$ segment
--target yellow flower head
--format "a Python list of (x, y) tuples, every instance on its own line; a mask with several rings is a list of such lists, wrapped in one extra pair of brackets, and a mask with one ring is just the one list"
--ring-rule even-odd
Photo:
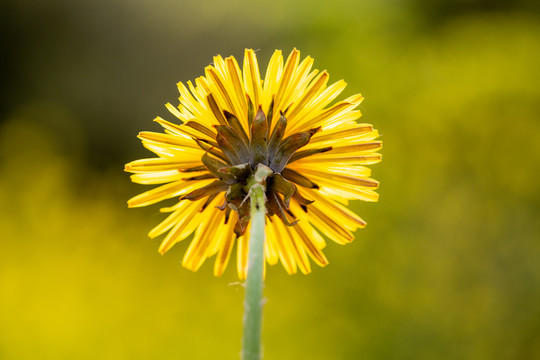
[(253, 50), (246, 50), (242, 70), (234, 57), (214, 56), (214, 64), (205, 68), (205, 75), (186, 85), (178, 83), (180, 95), (178, 108), (166, 103), (167, 108), (180, 121), (170, 122), (158, 117), (156, 121), (164, 127), (166, 133), (140, 132), (139, 137), (145, 146), (159, 157), (132, 161), (124, 169), (132, 174), (132, 181), (143, 184), (164, 184), (128, 200), (129, 207), (147, 206), (175, 196), (180, 201), (171, 207), (160, 209), (170, 215), (148, 234), (152, 238), (168, 232), (158, 249), (162, 253), (194, 233), (193, 238), (183, 258), (183, 265), (195, 272), (208, 257), (215, 255), (214, 275), (220, 276), (226, 267), (235, 243), (237, 241), (237, 269), (240, 278), (246, 278), (250, 220), (249, 201), (245, 201), (249, 187), (248, 181), (256, 170), (265, 177), (267, 210), (265, 256), (268, 264), (282, 263), (288, 273), (310, 272), (309, 258), (322, 267), (329, 262), (321, 251), (325, 246), (323, 235), (340, 244), (352, 242), (355, 229), (367, 225), (362, 219), (345, 207), (350, 199), (377, 201), (378, 182), (370, 178), (370, 169), (364, 166), (381, 161), (381, 155), (376, 153), (381, 147), (377, 131), (370, 125), (355, 122), (362, 115), (356, 109), (363, 99), (359, 94), (331, 104), (346, 86), (344, 80), (327, 85), (330, 75), (325, 71), (312, 70), (313, 59), (308, 57), (300, 62), (300, 53), (295, 48), (284, 63), (281, 51), (275, 51), (270, 61), (263, 81), (260, 76), (257, 60)]

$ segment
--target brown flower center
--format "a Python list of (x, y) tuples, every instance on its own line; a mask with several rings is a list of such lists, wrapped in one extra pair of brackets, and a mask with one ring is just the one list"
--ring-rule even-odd
[[(331, 147), (300, 151), (298, 150), (308, 144), (313, 135), (320, 130), (320, 127), (297, 133), (284, 137), (287, 121), (285, 113), (281, 112), (278, 120), (272, 129), (273, 104), (270, 105), (267, 116), (260, 107), (255, 114), (250, 100), (248, 113), (249, 135), (245, 132), (236, 116), (226, 111), (221, 112), (212, 95), (208, 95), (208, 102), (220, 125), (214, 126), (216, 130), (215, 142), (198, 138), (194, 139), (201, 148), (206, 151), (202, 158), (203, 167), (192, 168), (184, 171), (196, 171), (207, 170), (208, 174), (190, 178), (185, 180), (194, 180), (215, 178), (216, 180), (208, 185), (184, 195), (181, 199), (198, 200), (207, 197), (203, 210), (220, 193), (225, 191), (225, 201), (219, 208), (227, 212), (227, 222), (231, 211), (238, 212), (238, 220), (235, 227), (236, 236), (244, 235), (250, 214), (248, 198), (250, 187), (255, 180), (266, 185), (267, 216), (277, 215), (286, 225), (293, 226), (297, 221), (290, 210), (290, 202), (292, 198), (307, 212), (307, 206), (313, 202), (301, 196), (297, 189), (297, 185), (317, 190), (317, 185), (304, 176), (285, 166), (292, 162), (311, 155), (331, 150)], [(200, 132), (214, 137), (214, 132), (197, 123), (187, 122), (184, 126), (189, 126)]]

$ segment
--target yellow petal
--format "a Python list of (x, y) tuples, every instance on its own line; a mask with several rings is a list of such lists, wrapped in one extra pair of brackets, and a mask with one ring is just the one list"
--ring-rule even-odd
[(344, 175), (349, 176), (366, 178), (371, 175), (371, 169), (363, 166), (358, 166), (347, 164), (342, 164), (334, 162), (330, 162), (327, 164), (322, 165), (317, 163), (303, 162), (293, 163), (288, 165), (287, 168), (290, 168), (302, 174), (307, 176), (306, 172), (312, 172), (335, 175)]
[(309, 86), (306, 91), (302, 95), (302, 97), (298, 99), (287, 113), (287, 119), (292, 122), (295, 122), (295, 117), (310, 101), (321, 93), (326, 87), (329, 77), (328, 73), (324, 70)]
[(354, 239), (351, 233), (336, 222), (327, 214), (323, 213), (319, 208), (311, 206), (308, 209), (308, 219), (316, 228), (327, 236), (334, 241), (340, 244), (351, 243)]
[(311, 266), (305, 249), (302, 240), (294, 228), (286, 225), (280, 222), (280, 226), (282, 226), (285, 231), (284, 233), (287, 241), (290, 245), (290, 250), (295, 257), (296, 262), (298, 265), (298, 267), (303, 274), (307, 274), (311, 272)]
[(158, 251), (163, 254), (171, 248), (175, 244), (183, 240), (194, 231), (200, 220), (197, 216), (201, 207), (204, 203), (204, 199), (196, 201), (190, 202), (180, 215), (182, 215), (172, 229), (167, 235), (161, 244)]
[(238, 275), (240, 279), (245, 279), (247, 274), (248, 249), (249, 239), (249, 227), (244, 235), (238, 238), (237, 247), (237, 269)]
[(215, 208), (211, 203), (206, 210), (204, 215), (198, 223), (198, 226), (194, 236), (184, 256), (182, 263), (183, 266), (193, 271), (197, 271), (204, 262), (209, 254), (210, 250), (212, 247), (212, 242), (216, 240), (216, 234), (214, 232), (222, 218), (217, 215), (220, 210)]
[(156, 158), (142, 159), (131, 162), (125, 165), (125, 172), (138, 173), (159, 172), (171, 170), (182, 171), (200, 165), (202, 166), (202, 162), (196, 157), (193, 159), (189, 159), (175, 158)]
[(329, 130), (324, 129), (320, 132), (315, 134), (310, 141), (309, 145), (316, 147), (326, 146), (347, 140), (347, 142), (353, 143), (359, 141), (366, 141), (376, 139), (379, 135), (376, 129), (374, 131), (372, 125), (366, 124), (359, 125), (347, 126), (338, 128), (328, 129)]
[(138, 207), (150, 205), (166, 199), (186, 194), (196, 189), (204, 186), (213, 181), (211, 180), (201, 180), (196, 182), (179, 180), (171, 183), (160, 186), (131, 198), (128, 202), (128, 207)]
[[(283, 68), (283, 59), (281, 50), (276, 50), (273, 54), (269, 62), (264, 81), (263, 86), (263, 110), (267, 113), (269, 107), (273, 97), (277, 92), (279, 84), (279, 79), (281, 75)], [(279, 115), (278, 110), (273, 113)]]
[(307, 57), (299, 64), (295, 70), (294, 74), (280, 100), (281, 101), (277, 108), (284, 109), (284, 110), (290, 107), (291, 104), (299, 100), (304, 92), (311, 79), (315, 77), (318, 72), (318, 69), (310, 73), (309, 72), (313, 64), (313, 60), (311, 57)]
[(170, 145), (174, 147), (194, 149), (200, 149), (196, 143), (193, 139), (187, 136), (183, 135), (182, 136), (175, 134), (175, 135), (159, 133), (149, 132), (142, 132), (137, 136), (142, 140), (148, 142), (154, 143), (163, 146)]
[(358, 177), (345, 175), (338, 173), (334, 173), (327, 171), (316, 170), (308, 169), (304, 169), (302, 173), (305, 176), (316, 183), (320, 182), (321, 179), (325, 180), (325, 183), (329, 182), (350, 185), (372, 189), (377, 189), (379, 185), (379, 181), (365, 177)]
[(180, 201), (175, 211), (172, 212), (169, 216), (150, 231), (148, 235), (150, 238), (154, 238), (162, 234), (170, 229), (177, 224), (180, 219), (184, 214), (182, 213), (188, 209), (192, 202), (189, 201)]
[[(287, 133), (292, 133), (306, 129), (313, 128), (322, 125), (329, 126), (340, 120), (341, 118), (359, 105), (364, 98), (360, 95), (355, 95), (343, 101), (339, 102), (316, 116), (307, 116), (293, 124), (292, 125)], [(347, 122), (352, 119), (347, 118)]]
[(282, 234), (280, 234), (279, 225), (280, 220), (275, 217), (272, 222), (268, 221), (265, 229), (267, 233), (267, 237), (272, 239), (278, 251), (279, 258), (287, 273), (291, 274), (296, 273), (297, 270), (295, 261), (293, 256), (290, 252), (284, 241)]
[[(375, 191), (356, 187), (348, 185), (346, 186), (344, 185), (339, 188), (335, 186), (335, 183), (326, 182), (319, 190), (320, 193), (326, 196), (332, 197), (339, 201), (340, 198), (361, 200), (369, 202), (378, 202), (379, 196)], [(324, 183), (324, 181), (319, 180), (319, 184)]]
[(230, 222), (223, 225), (220, 230), (222, 240), (220, 241), (220, 245), (218, 253), (216, 257), (214, 268), (214, 276), (221, 276), (226, 268), (230, 258), (234, 244), (235, 240), (234, 229), (234, 225)]
[(244, 59), (243, 73), (245, 88), (253, 103), (256, 110), (260, 104), (261, 96), (261, 83), (259, 69), (256, 57), (254, 51), (250, 49), (246, 49)]
[(182, 82), (178, 82), (177, 85), (180, 95), (179, 99), (182, 105), (191, 113), (193, 118), (200, 118), (204, 112), (204, 108), (198, 100), (194, 98), (192, 94), (188, 89)]
[(157, 172), (152, 172), (140, 173), (131, 175), (132, 182), (142, 184), (148, 185), (155, 184), (162, 184), (180, 180), (186, 177), (186, 174), (182, 173), (175, 169), (176, 170), (172, 170)]
[(360, 227), (361, 228), (365, 227), (366, 222), (353, 212), (344, 206), (334, 201), (330, 198), (323, 196), (317, 191), (310, 189), (302, 189), (302, 194), (315, 201), (307, 208), (317, 207), (322, 213), (326, 214), (336, 222), (344, 226), (351, 231), (353, 231)]
[(230, 82), (227, 82), (219, 72), (212, 66), (208, 66), (205, 70), (208, 81), (210, 92), (215, 98), (219, 105), (222, 110), (226, 110), (234, 114), (238, 113), (240, 109), (236, 109), (231, 98), (228, 94), (233, 93), (233, 89), (229, 86)]
[(375, 154), (355, 156), (346, 156), (344, 153), (344, 156), (328, 154), (319, 154), (301, 159), (296, 163), (290, 165), (291, 167), (310, 164), (316, 165), (323, 166), (334, 164), (346, 165), (365, 165), (374, 164), (380, 162), (383, 157), (379, 154)]
[(230, 82), (234, 91), (235, 96), (232, 96), (234, 100), (236, 110), (235, 114), (246, 131), (248, 126), (247, 117), (247, 105), (245, 96), (246, 92), (243, 86), (243, 81), (239, 66), (235, 58), (233, 57), (229, 57), (225, 59), (225, 60)]
[[(271, 265), (275, 265), (279, 260), (278, 252), (277, 250), (277, 246), (275, 243), (275, 239), (272, 237), (268, 235), (268, 223), (265, 228), (265, 232), (267, 233), (266, 240), (264, 246), (265, 257), (267, 262)], [(267, 218), (267, 222), (269, 221)]]
[(296, 238), (300, 239), (300, 240), (308, 255), (320, 266), (324, 266), (328, 264), (328, 261), (325, 256), (322, 252), (314, 243), (310, 237), (306, 234), (301, 226), (297, 225), (290, 230), (295, 234), (292, 235)]
[[(344, 89), (346, 87), (346, 83), (342, 80), (341, 80), (329, 86), (320, 94), (312, 100), (302, 109), (295, 115), (295, 131), (304, 131), (310, 128), (307, 126), (303, 126), (308, 120), (320, 115), (326, 111), (324, 107), (331, 103)], [(293, 129), (287, 129), (286, 135), (293, 133)]]

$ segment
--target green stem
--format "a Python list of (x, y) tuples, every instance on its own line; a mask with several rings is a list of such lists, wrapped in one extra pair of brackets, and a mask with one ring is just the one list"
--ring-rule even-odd
[(246, 290), (244, 306), (244, 316), (243, 320), (244, 328), (241, 356), (243, 360), (261, 360), (262, 299), (264, 279), (263, 280), (264, 257), (265, 225), (265, 190), (263, 184), (254, 184), (250, 190), (251, 220), (251, 226), (248, 259), (248, 267), (246, 283)]

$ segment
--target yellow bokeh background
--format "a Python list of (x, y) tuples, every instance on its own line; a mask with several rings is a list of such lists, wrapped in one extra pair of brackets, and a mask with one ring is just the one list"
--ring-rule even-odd
[(308, 275), (287, 275), (280, 265), (268, 268), (263, 333), (265, 359), (540, 359), (540, 65), (540, 7), (533, 1), (442, 0), (378, 1), (335, 0), (326, 2), (276, 0), (272, 2), (232, 1), (7, 1), (0, 4), (3, 68), (0, 115), (0, 359), (238, 359), (240, 348), (243, 289), (231, 265), (222, 278), (213, 278), (210, 263), (194, 274), (179, 264), (188, 242), (180, 243), (162, 257), (157, 251), (160, 239), (150, 240), (145, 234), (163, 218), (158, 206), (128, 210), (126, 200), (148, 188), (130, 183), (122, 164), (150, 155), (135, 137), (140, 130), (160, 130), (151, 120), (156, 116), (168, 116), (163, 103), (177, 103), (176, 82), (195, 79), (216, 54), (242, 56), (244, 48), (256, 49), (262, 71), (275, 48), (287, 53), (294, 47), (315, 58), (315, 68), (328, 70), (332, 80), (347, 80), (346, 96), (361, 92), (365, 97), (362, 121), (376, 125), (383, 141), (383, 162), (373, 166), (373, 177), (381, 181), (379, 204), (353, 202), (352, 207), (369, 223), (349, 246), (329, 243), (325, 252), (331, 264)]

